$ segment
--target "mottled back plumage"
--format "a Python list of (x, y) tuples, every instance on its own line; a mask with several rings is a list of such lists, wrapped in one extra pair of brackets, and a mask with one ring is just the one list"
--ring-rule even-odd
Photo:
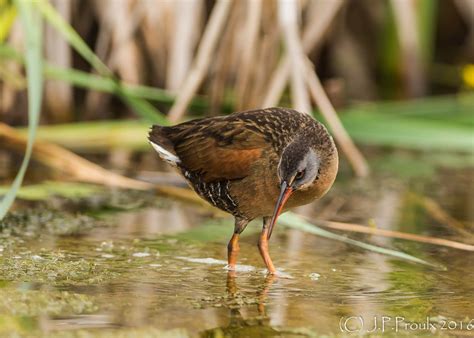
[[(245, 192), (245, 188), (239, 187), (239, 181), (249, 185), (249, 179), (254, 178), (256, 185), (264, 181), (271, 185), (277, 178), (277, 165), (285, 148), (297, 139), (330, 158), (338, 155), (335, 146), (325, 127), (311, 117), (291, 109), (281, 108), (270, 108), (233, 113), (227, 116), (199, 119), (186, 122), (173, 126), (153, 126), (149, 136), (149, 140), (163, 159), (179, 168), (195, 191), (213, 205), (238, 217), (251, 218), (258, 216), (265, 216), (268, 212), (266, 205), (261, 212), (251, 212), (249, 208), (242, 205), (253, 203), (245, 200), (253, 197)], [(272, 176), (271, 180), (260, 179), (262, 175)], [(269, 196), (269, 203), (273, 203), (274, 197)], [(274, 170), (267, 171), (274, 165)]]

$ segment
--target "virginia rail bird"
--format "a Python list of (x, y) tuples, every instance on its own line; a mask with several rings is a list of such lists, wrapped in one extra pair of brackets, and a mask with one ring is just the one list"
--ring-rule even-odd
[(149, 134), (149, 141), (161, 158), (179, 170), (198, 195), (214, 206), (233, 215), (235, 219), (234, 233), (228, 245), (228, 266), (231, 271), (235, 269), (239, 247), (239, 236), (251, 220), (263, 216), (263, 229), (259, 237), (258, 248), (268, 270), (272, 274), (276, 272), (268, 251), (268, 242), (279, 214), (287, 209), (303, 205), (323, 196), (332, 186), (338, 170), (338, 153), (332, 138), (324, 126), (309, 116), (291, 109), (281, 108), (268, 108), (234, 113), (230, 115), (192, 120), (173, 126), (164, 126), (154, 125)]

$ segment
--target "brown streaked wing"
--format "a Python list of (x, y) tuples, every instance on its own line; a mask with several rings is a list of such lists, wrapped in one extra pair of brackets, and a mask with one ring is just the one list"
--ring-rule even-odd
[(230, 180), (246, 177), (252, 164), (261, 157), (262, 151), (271, 145), (265, 139), (263, 134), (257, 131), (246, 128), (246, 124), (241, 120), (216, 119), (211, 123), (184, 124), (180, 126), (180, 130), (176, 133), (170, 129), (168, 135), (173, 143), (176, 153), (182, 162), (182, 166), (186, 169), (201, 174), (204, 181), (208, 182), (225, 179)]

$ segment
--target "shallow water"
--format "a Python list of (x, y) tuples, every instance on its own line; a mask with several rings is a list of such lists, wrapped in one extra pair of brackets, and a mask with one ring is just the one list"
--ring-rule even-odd
[[(164, 207), (156, 206), (136, 210), (107, 212), (92, 229), (79, 236), (56, 236), (44, 233), (3, 236), (0, 243), (0, 335), (51, 336), (95, 336), (210, 337), (270, 337), (343, 336), (353, 333), (394, 336), (407, 335), (474, 336), (474, 253), (454, 249), (382, 237), (345, 233), (351, 237), (378, 245), (397, 249), (446, 267), (442, 270), (404, 261), (283, 227), (277, 227), (271, 242), (271, 254), (282, 276), (270, 277), (266, 275), (256, 245), (260, 224), (252, 223), (241, 238), (240, 270), (232, 274), (225, 269), (226, 243), (232, 232), (232, 219), (209, 219), (205, 212), (180, 203), (165, 203)], [(460, 184), (445, 192), (440, 192), (435, 180), (414, 185), (411, 180), (392, 182), (388, 180), (339, 183), (324, 202), (297, 211), (309, 216), (321, 215), (325, 218), (363, 223), (375, 223), (381, 228), (445, 237), (455, 240), (472, 241), (433, 219), (426, 211), (413, 203), (412, 193), (430, 194), (451, 214), (468, 224), (472, 224), (470, 209), (465, 207), (466, 199), (456, 204), (445, 197), (466, 194), (464, 185)], [(467, 173), (449, 172), (450, 177), (465, 177)], [(472, 201), (472, 192), (465, 196)]]

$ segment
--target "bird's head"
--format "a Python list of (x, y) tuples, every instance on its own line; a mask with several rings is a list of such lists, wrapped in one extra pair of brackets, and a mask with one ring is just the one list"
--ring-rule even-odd
[(295, 191), (300, 191), (305, 190), (314, 185), (319, 178), (322, 158), (316, 148), (307, 143), (304, 138), (292, 142), (285, 148), (281, 156), (277, 171), (279, 181), (280, 193), (276, 203), (268, 233), (268, 238), (270, 238), (273, 227), (286, 202)]
[(282, 154), (278, 168), (278, 174), (280, 185), (286, 184), (287, 189), (291, 189), (291, 191), (304, 190), (311, 186), (318, 177), (319, 171), (320, 170), (321, 156), (317, 154), (315, 149), (309, 145), (302, 142), (293, 142), (286, 147)]

